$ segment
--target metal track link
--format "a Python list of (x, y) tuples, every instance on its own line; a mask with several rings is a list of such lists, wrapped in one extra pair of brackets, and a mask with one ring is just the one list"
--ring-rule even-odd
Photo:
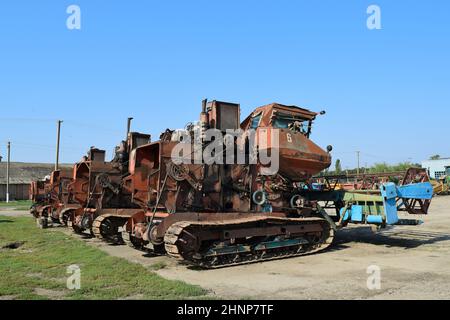
[[(107, 242), (111, 242), (116, 244), (120, 244), (124, 243), (122, 235), (123, 234), (117, 233), (113, 235), (106, 235), (102, 232), (102, 228), (106, 222), (107, 223), (111, 218), (117, 218), (113, 215), (105, 214), (97, 217), (94, 221), (92, 225), (92, 232), (97, 239)], [(113, 224), (112, 220), (109, 222)]]
[(145, 243), (140, 239), (136, 239), (132, 236), (130, 232), (128, 232), (125, 225), (123, 228), (121, 235), (122, 239), (124, 244), (132, 248), (137, 250), (146, 251), (145, 248)]
[(191, 226), (191, 222), (179, 222), (171, 226), (167, 231), (164, 239), (165, 245), (165, 249), (168, 255), (178, 260), (184, 260), (184, 257), (182, 256), (177, 244), (183, 232), (187, 227)]
[[(324, 250), (328, 248), (333, 244), (335, 233), (330, 224), (325, 219), (319, 218), (293, 219), (274, 219), (270, 218), (267, 222), (278, 223), (283, 222), (287, 225), (291, 223), (296, 224), (320, 224), (322, 229), (322, 236), (317, 242), (313, 242), (303, 239), (296, 245), (282, 246), (257, 252), (253, 251), (241, 255), (239, 252), (231, 250), (230, 253), (226, 253), (211, 257), (204, 254), (197, 253), (192, 256), (188, 257), (183, 256), (183, 250), (181, 246), (187, 242), (182, 236), (186, 234), (192, 236), (193, 232), (188, 230), (197, 227), (219, 227), (217, 226), (229, 227), (236, 225), (242, 222), (205, 223), (191, 222), (182, 222), (176, 223), (168, 229), (165, 238), (165, 246), (168, 255), (176, 259), (207, 269), (214, 269), (248, 264), (276, 260), (303, 256), (313, 254)], [(300, 240), (301, 236), (296, 239)]]

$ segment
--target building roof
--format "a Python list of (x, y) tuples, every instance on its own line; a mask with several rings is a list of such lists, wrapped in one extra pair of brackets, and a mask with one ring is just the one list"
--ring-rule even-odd
[[(10, 164), (10, 184), (28, 184), (34, 181), (44, 179), (48, 175), (54, 170), (54, 164), (30, 163), (20, 163), (14, 162)], [(0, 162), (0, 184), (6, 184), (7, 177), (6, 176), (7, 166), (7, 162)], [(73, 165), (61, 165), (62, 168), (66, 167), (70, 168)]]
[(445, 158), (433, 159), (429, 159), (422, 161), (423, 163), (430, 162), (446, 162), (450, 161), (450, 156), (449, 158)]

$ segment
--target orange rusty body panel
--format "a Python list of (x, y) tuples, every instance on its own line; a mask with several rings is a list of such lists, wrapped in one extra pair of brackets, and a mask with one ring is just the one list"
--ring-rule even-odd
[(49, 180), (41, 180), (37, 181), (33, 181), (30, 185), (29, 190), (30, 195), (30, 199), (33, 203), (37, 203), (43, 201), (44, 198), (46, 193), (46, 186), (49, 182)]
[[(225, 167), (219, 164), (207, 165), (194, 163), (193, 154), (189, 155), (192, 164), (174, 166), (171, 159), (173, 148), (179, 143), (172, 141), (172, 132), (168, 130), (162, 136), (162, 140), (136, 148), (131, 154), (129, 164), (129, 176), (124, 179), (124, 186), (132, 195), (133, 202), (154, 216), (163, 212), (173, 213), (194, 211), (211, 212), (247, 212), (261, 209), (252, 206), (251, 193), (257, 190), (265, 190), (272, 195), (274, 209), (290, 206), (287, 200), (279, 201), (282, 193), (271, 190), (271, 186), (278, 185), (287, 178), (291, 183), (305, 181), (330, 166), (332, 156), (309, 139), (313, 121), (318, 114), (302, 108), (277, 104), (271, 104), (256, 109), (240, 126), (244, 131), (256, 130), (258, 140), (267, 139), (266, 148), (272, 151), (275, 147), (280, 156), (280, 169), (276, 176), (265, 178), (264, 182), (259, 179), (261, 164), (253, 165), (230, 164)], [(201, 117), (208, 128), (219, 128), (223, 131), (239, 126), (234, 124), (234, 119), (239, 116), (239, 105), (214, 101), (205, 105)], [(171, 169), (185, 172), (182, 177), (174, 178)], [(295, 122), (304, 122), (304, 129), (289, 126)], [(277, 141), (271, 141), (272, 131), (278, 131)], [(227, 118), (226, 112), (236, 113), (233, 117)], [(260, 117), (257, 126), (252, 120), (256, 117)], [(242, 150), (244, 141), (237, 141)], [(222, 128), (226, 123), (232, 128)], [(279, 116), (284, 123), (277, 123)], [(195, 190), (199, 185), (201, 190)]]
[(30, 188), (32, 204), (31, 213), (37, 218), (44, 216), (51, 217), (56, 221), (58, 220), (62, 209), (68, 201), (68, 194), (69, 196), (68, 188), (72, 179), (71, 169), (62, 169), (51, 172), (49, 179), (33, 182)]
[[(271, 104), (256, 109), (242, 124), (241, 128), (248, 131), (252, 129), (256, 130), (258, 139), (267, 140), (274, 135), (273, 130), (276, 129), (277, 142), (270, 141), (265, 143), (268, 149), (278, 148), (277, 152), (280, 157), (280, 173), (284, 176), (295, 182), (306, 180), (326, 169), (331, 165), (331, 155), (309, 139), (311, 132), (313, 122), (318, 114), (302, 108), (277, 104)], [(290, 126), (295, 123), (298, 123), (298, 127)]]

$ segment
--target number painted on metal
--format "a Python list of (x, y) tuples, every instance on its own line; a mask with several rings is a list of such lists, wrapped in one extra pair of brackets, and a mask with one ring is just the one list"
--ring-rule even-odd
[(292, 136), (289, 132), (287, 135), (287, 141), (290, 143), (294, 142), (292, 140)]

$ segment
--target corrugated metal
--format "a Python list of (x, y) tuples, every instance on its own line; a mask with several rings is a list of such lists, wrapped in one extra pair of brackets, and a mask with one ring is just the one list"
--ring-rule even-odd
[[(11, 184), (10, 187), (10, 199), (11, 201), (18, 200), (28, 200), (29, 198), (29, 184)], [(6, 201), (6, 184), (0, 184), (0, 201)]]

